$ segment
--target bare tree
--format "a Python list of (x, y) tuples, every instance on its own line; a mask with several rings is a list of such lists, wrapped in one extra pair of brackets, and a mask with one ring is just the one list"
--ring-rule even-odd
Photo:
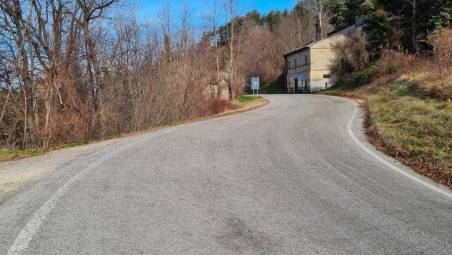
[[(30, 33), (29, 38), (36, 54), (36, 58), (39, 62), (45, 73), (47, 78), (42, 83), (45, 89), (44, 106), (45, 104), (45, 116), (44, 129), (43, 146), (48, 147), (52, 135), (52, 131), (50, 126), (51, 122), (52, 103), (54, 94), (56, 94), (60, 104), (64, 104), (60, 92), (62, 85), (63, 73), (66, 73), (61, 69), (64, 67), (63, 62), (62, 50), (63, 30), (63, 6), (64, 4), (62, 0), (50, 1), (45, 1), (31, 0), (32, 9), (37, 22), (35, 26), (30, 26)], [(51, 29), (46, 28), (51, 22)]]
[(119, 0), (76, 0), (77, 4), (81, 11), (82, 15), (81, 23), (83, 30), (84, 37), (86, 46), (86, 51), (89, 61), (87, 66), (87, 70), (89, 75), (92, 88), (94, 106), (96, 111), (101, 107), (102, 103), (102, 98), (99, 94), (102, 88), (103, 84), (99, 83), (100, 73), (100, 68), (97, 57), (95, 44), (92, 38), (90, 28), (91, 22), (96, 19), (101, 18), (106, 9), (118, 1)]
[[(250, 71), (242, 64), (244, 52), (256, 46), (263, 52), (256, 52), (260, 72), (274, 74), (267, 62), (271, 51), (262, 51), (263, 44), (258, 43), (259, 38), (270, 39), (272, 34), (266, 29), (257, 30), (248, 37), (248, 30), (239, 30), (236, 26), (236, 0), (228, 0), (225, 6), (228, 21), (232, 21), (228, 31), (231, 41), (226, 45), (219, 45), (217, 39), (218, 30), (217, 26), (218, 0), (214, 4), (214, 46), (204, 39), (198, 40), (191, 25), (191, 14), (186, 7), (179, 24), (172, 23), (169, 13), (169, 5), (161, 26), (140, 25), (133, 16), (118, 16), (110, 21), (103, 19), (110, 14), (105, 10), (112, 7), (116, 1), (98, 0), (0, 0), (0, 37), (2, 44), (0, 48), (0, 145), (28, 147), (32, 146), (49, 147), (56, 144), (137, 130), (207, 114), (216, 100), (211, 89), (212, 79), (219, 83), (222, 78), (220, 73), (227, 73), (231, 100), (242, 91), (240, 84), (244, 84), (244, 78)], [(229, 64), (222, 68), (221, 63), (226, 63), (229, 59)], [(222, 56), (221, 52), (227, 52), (229, 56)]]
[(20, 86), (23, 97), (23, 137), (22, 146), (27, 146), (28, 116), (28, 109), (29, 111), (28, 98), (31, 93), (31, 79), (29, 75), (29, 61), (26, 49), (26, 22), (22, 6), (19, 0), (11, 0), (13, 1), (2, 0), (0, 3), (0, 8), (3, 14), (2, 21), (3, 19), (2, 30), (7, 31), (16, 45), (10, 47), (17, 48), (17, 51), (11, 50), (16, 54), (16, 60), (14, 62), (20, 75)]
[(236, 40), (235, 35), (236, 37), (236, 12), (237, 4), (236, 0), (225, 0), (225, 7), (226, 19), (229, 23), (228, 30), (229, 41), (228, 39), (229, 59), (229, 81), (228, 85), (229, 89), (229, 96), (230, 100), (235, 99), (235, 68)]
[(172, 59), (172, 51), (171, 30), (171, 12), (169, 2), (167, 2), (164, 6), (160, 12), (160, 22), (161, 28), (163, 35), (163, 39), (165, 60), (167, 64), (171, 63)]
[(217, 12), (218, 4), (217, 0), (212, 0), (212, 11), (211, 20), (213, 36), (213, 42), (215, 50), (215, 55), (216, 75), (216, 86), (218, 87), (220, 83), (220, 55), (219, 50), (218, 43), (217, 24)]
[(411, 26), (412, 31), (411, 32), (411, 37), (412, 45), (414, 52), (416, 52), (418, 51), (417, 38), (416, 23), (417, 7), (417, 1), (415, 0), (406, 0), (412, 7)]
[(325, 37), (325, 28), (324, 30), (325, 22), (326, 17), (327, 19), (328, 13), (328, 8), (329, 0), (300, 0), (304, 6), (305, 6), (314, 13), (317, 17), (318, 27), (319, 31), (318, 31), (320, 39)]

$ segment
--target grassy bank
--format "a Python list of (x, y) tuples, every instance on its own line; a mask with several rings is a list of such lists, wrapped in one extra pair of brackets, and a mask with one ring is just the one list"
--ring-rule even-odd
[(366, 103), (365, 107), (368, 113), (367, 126), (367, 131), (371, 141), (381, 150), (390, 155), (395, 157), (418, 172), (452, 188), (452, 95), (451, 91), (452, 85), (449, 73), (441, 74), (432, 72), (426, 63), (414, 65), (404, 68), (400, 66), (391, 67), (390, 71), (382, 72), (382, 65), (387, 63), (379, 62), (364, 70), (351, 74), (340, 82), (337, 87), (324, 93), (364, 99)]
[(93, 143), (116, 138), (124, 137), (157, 130), (165, 127), (177, 125), (199, 120), (201, 120), (229, 115), (251, 110), (255, 109), (266, 104), (267, 100), (259, 96), (241, 96), (232, 101), (218, 101), (217, 111), (210, 115), (194, 117), (188, 120), (175, 122), (169, 125), (151, 127), (148, 129), (137, 132), (115, 135), (117, 136), (111, 136), (96, 140), (86, 140), (78, 141), (73, 143), (57, 145), (47, 149), (39, 148), (28, 148), (24, 149), (18, 148), (0, 148), (0, 161), (16, 160), (25, 158), (44, 154), (50, 151)]

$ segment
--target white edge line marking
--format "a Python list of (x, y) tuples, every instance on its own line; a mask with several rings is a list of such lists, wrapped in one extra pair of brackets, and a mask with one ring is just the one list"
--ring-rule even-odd
[[(55, 192), (51, 196), (38, 211), (37, 210), (18, 235), (6, 255), (20, 255), (26, 250), (29, 244), (47, 216), (55, 207), (58, 202), (65, 194), (69, 189), (72, 184), (84, 178), (92, 170), (117, 153), (144, 141), (144, 139), (137, 142), (126, 145), (123, 147), (109, 153), (97, 161), (90, 164), (70, 179)], [(199, 124), (220, 119), (221, 118), (212, 118), (187, 124)], [(168, 133), (172, 132), (177, 126), (162, 129), (161, 132)], [(219, 117), (227, 117), (227, 115)]]
[(422, 179), (416, 172), (412, 174), (392, 164), (378, 155), (367, 147), (360, 141), (356, 138), (352, 130), (352, 126), (358, 112), (358, 107), (355, 101), (354, 104), (354, 111), (351, 119), (347, 126), (347, 131), (349, 135), (357, 145), (358, 145), (366, 152), (385, 165), (395, 171), (417, 182), (422, 185), (435, 191), (447, 197), (452, 199), (452, 193), (444, 189), (446, 188), (439, 187)]
[(31, 219), (30, 219), (16, 238), (14, 242), (8, 251), (6, 255), (19, 255), (23, 253), (27, 248), (32, 239), (39, 229), (49, 213), (53, 210), (58, 202), (67, 192), (70, 188), (72, 184), (82, 179), (87, 175), (94, 169), (110, 158), (114, 155), (130, 147), (139, 143), (140, 141), (126, 145), (107, 154), (99, 160), (96, 161), (90, 164), (70, 179), (55, 192), (51, 196), (40, 208), (39, 210), (35, 212)]
[[(135, 145), (135, 142), (124, 147), (109, 153), (99, 160), (89, 165), (73, 177), (57, 190), (32, 217), (25, 226), (16, 238), (13, 244), (8, 251), (6, 255), (19, 255), (26, 250), (29, 244), (47, 216), (55, 207), (58, 202), (65, 194), (69, 189), (72, 184), (84, 178), (92, 170), (117, 153), (131, 146)], [(347, 131), (349, 135), (357, 145), (358, 145), (366, 152), (385, 165), (405, 176), (429, 188), (450, 198), (452, 198), (452, 194), (441, 188), (435, 186), (393, 165), (382, 158), (369, 149), (355, 137), (352, 130), (352, 126), (358, 111), (357, 103), (354, 103), (354, 111), (351, 119), (347, 126)]]

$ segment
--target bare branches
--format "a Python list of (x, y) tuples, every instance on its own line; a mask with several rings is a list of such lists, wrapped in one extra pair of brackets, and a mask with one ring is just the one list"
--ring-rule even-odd
[(213, 61), (207, 44), (197, 43), (191, 24), (191, 13), (186, 9), (178, 26), (170, 21), (169, 11), (161, 31), (154, 27), (140, 25), (133, 16), (119, 17), (110, 23), (93, 21), (107, 16), (107, 10), (113, 7), (118, 0), (0, 0), (0, 53), (0, 145), (5, 146), (40, 146), (47, 147), (55, 144), (132, 131), (206, 114), (212, 97), (206, 91), (212, 69), (209, 65)]
[(84, 17), (83, 17), (85, 22), (88, 22), (92, 20), (100, 18), (105, 10), (111, 6), (115, 3), (119, 2), (119, 0), (76, 0), (77, 3), (80, 8), (83, 12), (84, 13)]
[(311, 11), (317, 16), (318, 28), (318, 39), (324, 38), (326, 35), (324, 27), (326, 22), (326, 19), (329, 13), (329, 0), (300, 0), (300, 1), (305, 7)]

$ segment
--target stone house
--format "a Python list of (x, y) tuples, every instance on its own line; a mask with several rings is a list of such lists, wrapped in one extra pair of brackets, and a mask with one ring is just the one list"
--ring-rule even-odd
[(314, 42), (304, 47), (298, 48), (289, 52), (284, 55), (285, 61), (286, 87), (288, 93), (307, 93), (316, 92), (330, 87), (334, 84), (335, 80), (333, 76), (334, 67), (333, 65), (338, 57), (335, 50), (335, 47), (353, 35), (356, 30), (356, 26), (352, 26), (336, 32), (330, 33), (327, 38)]
[(220, 80), (218, 85), (218, 83), (214, 83), (208, 84), (205, 88), (203, 92), (204, 97), (209, 97), (221, 100), (229, 100), (229, 94), (230, 94), (227, 80), (228, 78), (228, 73), (224, 72), (220, 72)]

